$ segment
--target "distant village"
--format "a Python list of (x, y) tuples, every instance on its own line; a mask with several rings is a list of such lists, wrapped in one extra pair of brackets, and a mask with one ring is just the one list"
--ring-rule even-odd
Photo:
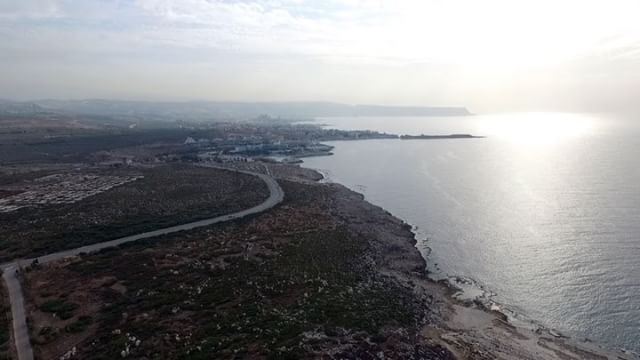
[(302, 162), (301, 157), (332, 155), (331, 151), (333, 146), (322, 144), (316, 141), (288, 141), (281, 139), (264, 141), (264, 139), (254, 136), (247, 137), (241, 136), (234, 136), (233, 134), (227, 139), (214, 139), (213, 141), (206, 139), (195, 139), (191, 137), (186, 138), (184, 144), (193, 147), (200, 148), (204, 151), (197, 154), (199, 160), (224, 162), (233, 161), (250, 161), (256, 157), (266, 158), (287, 163), (297, 163)]
[[(304, 157), (332, 155), (333, 146), (321, 143), (325, 141), (395, 138), (398, 136), (368, 131), (348, 131), (325, 129), (317, 125), (299, 124), (263, 116), (247, 122), (227, 122), (185, 125), (178, 129), (168, 130), (169, 136), (157, 140), (150, 137), (148, 132), (129, 129), (131, 136), (139, 134), (138, 145), (115, 147), (89, 153), (73, 164), (75, 172), (57, 173), (27, 181), (21, 181), (14, 184), (0, 185), (0, 213), (12, 212), (25, 207), (70, 204), (138, 179), (142, 176), (105, 173), (101, 170), (120, 168), (152, 167), (166, 163), (218, 163), (233, 166), (255, 161), (290, 164), (301, 163)], [(68, 152), (75, 152), (84, 148), (75, 149), (73, 139), (77, 139), (79, 146), (86, 146), (82, 136), (75, 136), (69, 141)], [(45, 138), (43, 147), (50, 138)]]
[(261, 117), (252, 122), (214, 123), (203, 128), (193, 127), (188, 134), (177, 143), (158, 143), (101, 152), (94, 154), (94, 164), (117, 167), (130, 165), (134, 163), (153, 163), (182, 161), (189, 162), (245, 162), (257, 160), (293, 164), (302, 162), (301, 158), (315, 156), (325, 156), (332, 155), (333, 146), (321, 143), (325, 141), (375, 139), (397, 139), (399, 136), (371, 131), (348, 131), (328, 129), (315, 125), (284, 123), (276, 119)]
[(218, 161), (249, 161), (253, 158), (269, 159), (287, 163), (296, 163), (301, 162), (300, 158), (314, 156), (322, 156), (331, 155), (333, 146), (322, 144), (321, 141), (342, 140), (352, 140), (378, 138), (395, 138), (397, 136), (368, 131), (351, 131), (329, 130), (313, 125), (274, 124), (269, 117), (262, 117), (253, 123), (248, 123), (223, 125), (222, 137), (208, 138), (204, 137), (198, 138), (190, 136), (185, 139), (184, 144), (199, 150), (198, 155), (199, 160)]

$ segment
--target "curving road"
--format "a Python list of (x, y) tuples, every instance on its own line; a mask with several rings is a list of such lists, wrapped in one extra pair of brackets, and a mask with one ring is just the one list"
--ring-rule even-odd
[(22, 266), (29, 265), (36, 259), (42, 264), (85, 253), (95, 252), (105, 248), (117, 246), (126, 243), (206, 226), (241, 218), (268, 210), (284, 200), (284, 192), (275, 179), (271, 176), (252, 172), (222, 168), (226, 170), (257, 176), (265, 182), (271, 195), (262, 203), (248, 209), (233, 213), (212, 218), (156, 230), (68, 250), (53, 253), (36, 258), (18, 260), (0, 265), (6, 285), (11, 306), (13, 333), (18, 360), (33, 360), (33, 353), (29, 338), (29, 333), (26, 320), (23, 295), (18, 275), (18, 269)]

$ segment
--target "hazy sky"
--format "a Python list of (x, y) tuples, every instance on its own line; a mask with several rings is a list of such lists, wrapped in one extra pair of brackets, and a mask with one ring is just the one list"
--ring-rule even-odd
[(356, 103), (432, 105), (464, 105), (476, 112), (518, 110), (593, 110), (640, 109), (640, 19), (640, 0), (388, 0), (267, 0), (263, 1), (165, 0), (0, 0), (0, 97), (17, 99), (40, 98), (103, 98), (173, 100), (196, 99), (262, 101), (323, 100)]

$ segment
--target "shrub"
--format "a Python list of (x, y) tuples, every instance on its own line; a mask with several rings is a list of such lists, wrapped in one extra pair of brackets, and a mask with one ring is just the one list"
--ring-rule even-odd
[(56, 315), (60, 318), (64, 320), (71, 318), (73, 315), (73, 311), (77, 309), (78, 305), (73, 303), (67, 302), (61, 299), (56, 299), (47, 301), (40, 306), (40, 310), (44, 312), (57, 314)]

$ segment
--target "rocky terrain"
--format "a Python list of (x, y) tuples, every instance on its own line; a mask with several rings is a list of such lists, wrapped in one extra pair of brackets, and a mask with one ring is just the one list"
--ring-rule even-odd
[[(66, 353), (78, 358), (94, 358), (98, 354), (109, 359), (122, 356), (133, 358), (227, 358), (239, 356), (252, 358), (315, 357), (320, 356), (374, 358), (380, 354), (394, 357), (449, 358), (451, 354), (441, 346), (432, 344), (420, 337), (419, 329), (438, 318), (431, 310), (435, 300), (393, 273), (422, 273), (422, 261), (406, 238), (410, 231), (406, 225), (376, 208), (377, 215), (349, 207), (354, 203), (365, 204), (359, 196), (338, 185), (326, 185), (281, 181), (286, 194), (284, 203), (270, 212), (234, 223), (168, 236), (155, 243), (142, 241), (128, 246), (32, 269), (25, 274), (25, 288), (29, 302), (32, 336), (37, 354), (42, 358), (58, 358)], [(383, 237), (372, 239), (371, 224), (387, 229)], [(401, 262), (390, 261), (383, 253), (394, 254)]]
[(106, 359), (123, 358), (142, 359), (279, 358), (370, 359), (396, 358), (417, 359), (602, 359), (628, 358), (623, 354), (607, 353), (587, 344), (578, 344), (569, 339), (555, 337), (550, 332), (522, 329), (509, 324), (504, 315), (486, 310), (479, 305), (459, 303), (451, 298), (452, 289), (428, 279), (424, 260), (416, 249), (414, 236), (409, 226), (382, 209), (365, 202), (362, 196), (340, 185), (316, 183), (317, 174), (306, 169), (267, 165), (263, 171), (279, 175), (286, 200), (276, 208), (251, 218), (163, 237), (156, 241), (143, 241), (47, 265), (36, 265), (25, 271), (24, 281), (32, 338), (37, 357), (44, 359)]

